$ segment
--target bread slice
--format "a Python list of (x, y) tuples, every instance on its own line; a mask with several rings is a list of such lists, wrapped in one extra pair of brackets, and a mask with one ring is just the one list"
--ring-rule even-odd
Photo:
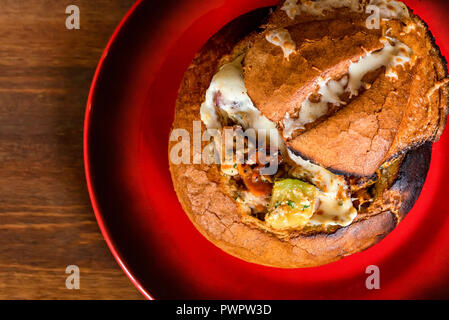
[(296, 45), (296, 52), (286, 59), (281, 49), (267, 41), (264, 34), (256, 39), (246, 54), (244, 62), (245, 68), (244, 78), (248, 94), (255, 105), (269, 120), (281, 123), (287, 113), (296, 113), (300, 105), (315, 88), (318, 80), (327, 78), (340, 79), (348, 70), (350, 63), (358, 61), (369, 52), (380, 49), (384, 46), (380, 41), (382, 34), (380, 30), (368, 30), (365, 25), (365, 18), (344, 20), (338, 19), (310, 22), (286, 27)]
[[(268, 119), (275, 121), (284, 134), (287, 145), (295, 153), (334, 172), (350, 176), (371, 177), (383, 163), (425, 143), (437, 141), (445, 125), (449, 102), (449, 90), (446, 63), (425, 23), (411, 13), (406, 17), (384, 21), (381, 29), (370, 29), (366, 27), (367, 14), (359, 13), (348, 14), (348, 9), (341, 9), (341, 16), (336, 15), (337, 9), (328, 15), (320, 15), (318, 20), (313, 20), (309, 15), (297, 16), (294, 21), (288, 18), (281, 5), (271, 18), (266, 33), (281, 26), (290, 33), (296, 51), (286, 59), (281, 48), (269, 42), (263, 34), (257, 38), (247, 52), (245, 59), (245, 83), (250, 97), (256, 106)], [(399, 52), (393, 59), (405, 59), (393, 68), (389, 65), (382, 64), (363, 75), (359, 86), (355, 92), (344, 92), (337, 103), (325, 101), (325, 108), (318, 103), (307, 104), (308, 101), (324, 99), (319, 90), (325, 81), (339, 81), (350, 74), (350, 66), (368, 60), (374, 55), (381, 53), (387, 43)], [(315, 116), (301, 120), (301, 114), (309, 115), (306, 107), (311, 109)], [(401, 55), (401, 50), (407, 51), (407, 55)]]

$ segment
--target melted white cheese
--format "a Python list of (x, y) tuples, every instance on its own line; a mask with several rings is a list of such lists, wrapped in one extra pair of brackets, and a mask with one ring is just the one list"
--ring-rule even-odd
[(351, 97), (359, 95), (359, 90), (364, 84), (362, 80), (365, 75), (382, 67), (386, 67), (386, 76), (392, 78), (398, 78), (395, 68), (411, 62), (413, 53), (411, 49), (400, 41), (389, 37), (381, 40), (385, 46), (379, 51), (369, 53), (358, 61), (350, 64), (347, 75), (338, 81), (333, 80), (329, 78), (325, 80), (319, 79), (317, 83), (321, 97), (320, 102), (311, 102), (310, 99), (311, 94), (302, 102), (298, 118), (292, 118), (290, 114), (286, 114), (283, 121), (284, 129), (283, 134), (285, 138), (289, 139), (296, 130), (304, 129), (304, 125), (313, 122), (328, 112), (330, 103), (338, 107), (343, 103), (339, 97), (345, 92), (349, 92)]
[(319, 79), (317, 84), (319, 88), (318, 92), (321, 96), (320, 102), (310, 102), (310, 94), (301, 105), (298, 118), (291, 118), (289, 113), (286, 113), (283, 121), (284, 129), (283, 134), (286, 139), (291, 138), (293, 133), (297, 130), (301, 129), (305, 129), (305, 124), (313, 122), (328, 112), (329, 108), (329, 102), (337, 106), (344, 104), (344, 102), (340, 100), (339, 96), (343, 95), (345, 86), (347, 85), (348, 77), (344, 77), (338, 81), (327, 79), (328, 80)]
[[(286, 0), (281, 9), (285, 12), (290, 19), (294, 20), (296, 16), (302, 13), (317, 16), (323, 16), (325, 11), (331, 11), (335, 9), (348, 8), (355, 12), (359, 12), (363, 11), (363, 7), (359, 0), (318, 0), (314, 1), (306, 0), (301, 1), (299, 0)], [(368, 5), (373, 6), (377, 6), (379, 9), (380, 19), (395, 19), (410, 18), (410, 14), (406, 5), (400, 1), (390, 0), (371, 0)]]
[(284, 56), (288, 61), (290, 55), (295, 52), (296, 48), (296, 44), (295, 43), (292, 39), (290, 34), (288, 30), (281, 28), (282, 29), (277, 29), (268, 31), (266, 35), (266, 40), (271, 43), (275, 45), (280, 47), (283, 50)]
[(349, 8), (354, 11), (359, 12), (363, 9), (361, 5), (359, 0), (324, 0), (312, 1), (308, 0), (304, 1), (294, 0), (286, 0), (281, 10), (285, 11), (289, 18), (293, 20), (298, 15), (302, 13), (302, 12), (311, 15), (317, 15), (315, 16), (323, 15), (325, 11), (330, 11), (335, 9), (344, 8)]
[(308, 177), (315, 186), (320, 190), (318, 198), (319, 202), (315, 212), (308, 223), (311, 225), (326, 225), (324, 226), (335, 225), (346, 226), (352, 223), (357, 214), (356, 210), (353, 206), (352, 200), (349, 195), (347, 183), (343, 177), (334, 174), (324, 168), (305, 160), (289, 151), (289, 158), (300, 167), (294, 169), (296, 178), (304, 178)]
[[(206, 98), (201, 107), (201, 119), (208, 129), (221, 129), (222, 127), (217, 109), (231, 119), (246, 129), (252, 128), (258, 131), (263, 130), (268, 133), (271, 130), (277, 131), (276, 125), (263, 116), (260, 112), (253, 104), (247, 93), (243, 77), (243, 68), (242, 63), (244, 56), (242, 55), (230, 63), (223, 65), (213, 79), (206, 93)], [(280, 146), (282, 139), (278, 133), (276, 141), (270, 141), (276, 147)], [(217, 94), (219, 94), (220, 103), (217, 106)]]
[(397, 78), (397, 74), (394, 72), (394, 68), (400, 65), (403, 66), (411, 61), (412, 51), (410, 48), (398, 40), (389, 37), (381, 40), (384, 44), (384, 48), (377, 52), (367, 54), (366, 56), (355, 63), (351, 63), (349, 70), (349, 78), (348, 91), (355, 96), (362, 85), (362, 78), (367, 74), (382, 67), (386, 67), (386, 77), (393, 77)]
[(410, 18), (410, 14), (408, 9), (406, 5), (401, 1), (389, 0), (371, 0), (369, 4), (370, 5), (379, 7), (380, 18), (385, 19), (395, 19)]

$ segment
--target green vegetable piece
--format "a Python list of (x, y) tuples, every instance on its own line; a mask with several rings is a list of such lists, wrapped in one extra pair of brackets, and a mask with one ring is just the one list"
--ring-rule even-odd
[(315, 203), (318, 195), (318, 189), (312, 185), (297, 179), (286, 179), (276, 181), (273, 188), (272, 197), (268, 209), (268, 213), (265, 219), (266, 223), (276, 230), (296, 229), (301, 228), (305, 226), (314, 212)]

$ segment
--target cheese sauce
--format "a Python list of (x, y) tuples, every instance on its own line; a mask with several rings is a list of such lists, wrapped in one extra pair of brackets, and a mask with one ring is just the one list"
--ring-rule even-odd
[[(285, 12), (290, 19), (294, 20), (296, 16), (302, 13), (315, 16), (319, 16), (323, 15), (325, 11), (331, 11), (336, 9), (347, 8), (355, 12), (363, 12), (364, 9), (359, 0), (319, 0), (315, 1), (305, 0), (286, 0), (281, 9)], [(380, 19), (394, 19), (409, 18), (410, 16), (409, 11), (406, 5), (400, 1), (390, 0), (371, 0), (367, 6), (375, 6), (379, 8)]]
[(305, 178), (310, 179), (313, 184), (320, 190), (318, 197), (319, 200), (316, 212), (312, 216), (309, 221), (309, 225), (325, 225), (323, 226), (335, 225), (346, 226), (352, 223), (357, 214), (357, 212), (353, 205), (349, 192), (349, 187), (344, 177), (336, 175), (332, 173), (324, 168), (305, 160), (289, 151), (289, 157), (299, 167), (294, 169), (292, 175), (297, 178)]
[(371, 0), (369, 5), (373, 6), (377, 6), (379, 9), (380, 17), (383, 19), (395, 19), (410, 18), (409, 10), (405, 4), (400, 1), (390, 0)]
[(290, 55), (296, 50), (296, 45), (294, 41), (292, 39), (290, 34), (288, 30), (281, 28), (282, 29), (271, 30), (267, 32), (266, 36), (266, 40), (271, 43), (275, 45), (280, 47), (283, 50), (284, 56), (288, 61)]
[(350, 8), (351, 10), (359, 12), (363, 9), (359, 1), (360, 0), (331, 0), (311, 1), (287, 0), (281, 9), (286, 12), (289, 18), (293, 20), (298, 15), (302, 13), (319, 16), (324, 14), (324, 11), (329, 11), (334, 9), (343, 8)]
[[(221, 129), (222, 127), (217, 109), (223, 114), (231, 119), (246, 129), (252, 128), (258, 131), (270, 132), (270, 130), (275, 130), (272, 132), (277, 132), (276, 125), (263, 116), (260, 112), (253, 104), (247, 93), (243, 77), (243, 67), (242, 63), (244, 54), (230, 63), (223, 65), (214, 77), (206, 93), (206, 98), (200, 109), (201, 119), (208, 129)], [(280, 146), (282, 139), (278, 133), (277, 134), (275, 141), (269, 141), (276, 147)]]
[(404, 66), (408, 63), (413, 62), (413, 52), (408, 46), (396, 39), (389, 37), (385, 37), (380, 41), (385, 45), (382, 49), (376, 52), (371, 52), (356, 62), (350, 64), (347, 75), (338, 81), (333, 80), (329, 78), (324, 80), (320, 79), (317, 81), (318, 91), (321, 97), (319, 102), (310, 102), (311, 93), (302, 103), (297, 118), (292, 118), (290, 114), (286, 113), (283, 123), (284, 126), (283, 135), (286, 139), (290, 139), (295, 131), (300, 129), (304, 129), (306, 124), (314, 122), (319, 118), (327, 114), (329, 107), (329, 103), (337, 107), (344, 103), (338, 98), (345, 92), (349, 92), (351, 97), (358, 96), (360, 88), (364, 85), (362, 80), (365, 75), (382, 67), (386, 67), (386, 76), (390, 78), (399, 78), (395, 69), (399, 66)]

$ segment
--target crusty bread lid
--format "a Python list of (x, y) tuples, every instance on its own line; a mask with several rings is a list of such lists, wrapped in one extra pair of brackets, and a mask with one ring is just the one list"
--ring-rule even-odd
[[(351, 18), (312, 21), (283, 27), (289, 34), (296, 48), (295, 52), (288, 54), (265, 36), (270, 30), (256, 39), (246, 54), (244, 79), (248, 94), (258, 109), (269, 119), (277, 123), (279, 129), (283, 130), (285, 117), (297, 116), (302, 104), (317, 88), (317, 83), (324, 79), (340, 79), (347, 73), (350, 65), (383, 48), (387, 37), (407, 46), (411, 51), (408, 64), (400, 64), (394, 71), (394, 76), (388, 76), (388, 70), (383, 66), (370, 83), (370, 87), (358, 96), (353, 96), (347, 104), (304, 127), (300, 133), (293, 136), (285, 135), (287, 146), (297, 154), (335, 172), (357, 176), (372, 176), (383, 162), (425, 142), (436, 140), (442, 132), (448, 107), (448, 88), (446, 84), (446, 71), (438, 50), (433, 43), (424, 24), (416, 17), (412, 17), (405, 23), (398, 20), (388, 20), (382, 29), (369, 30), (366, 26), (366, 16), (355, 12)], [(269, 25), (274, 31), (277, 26)], [(277, 15), (286, 14), (278, 11)]]
[(281, 48), (272, 44), (264, 36), (257, 39), (247, 53), (245, 59), (245, 84), (249, 95), (253, 102), (269, 120), (277, 122), (283, 120), (287, 112), (292, 113), (297, 111), (298, 107), (314, 89), (318, 80), (324, 78), (338, 79), (346, 73), (351, 62), (356, 62), (368, 52), (382, 48), (383, 44), (379, 41), (382, 35), (380, 30), (371, 31), (365, 28), (363, 20), (338, 20), (318, 21), (286, 27), (296, 45), (296, 52), (286, 59)]

